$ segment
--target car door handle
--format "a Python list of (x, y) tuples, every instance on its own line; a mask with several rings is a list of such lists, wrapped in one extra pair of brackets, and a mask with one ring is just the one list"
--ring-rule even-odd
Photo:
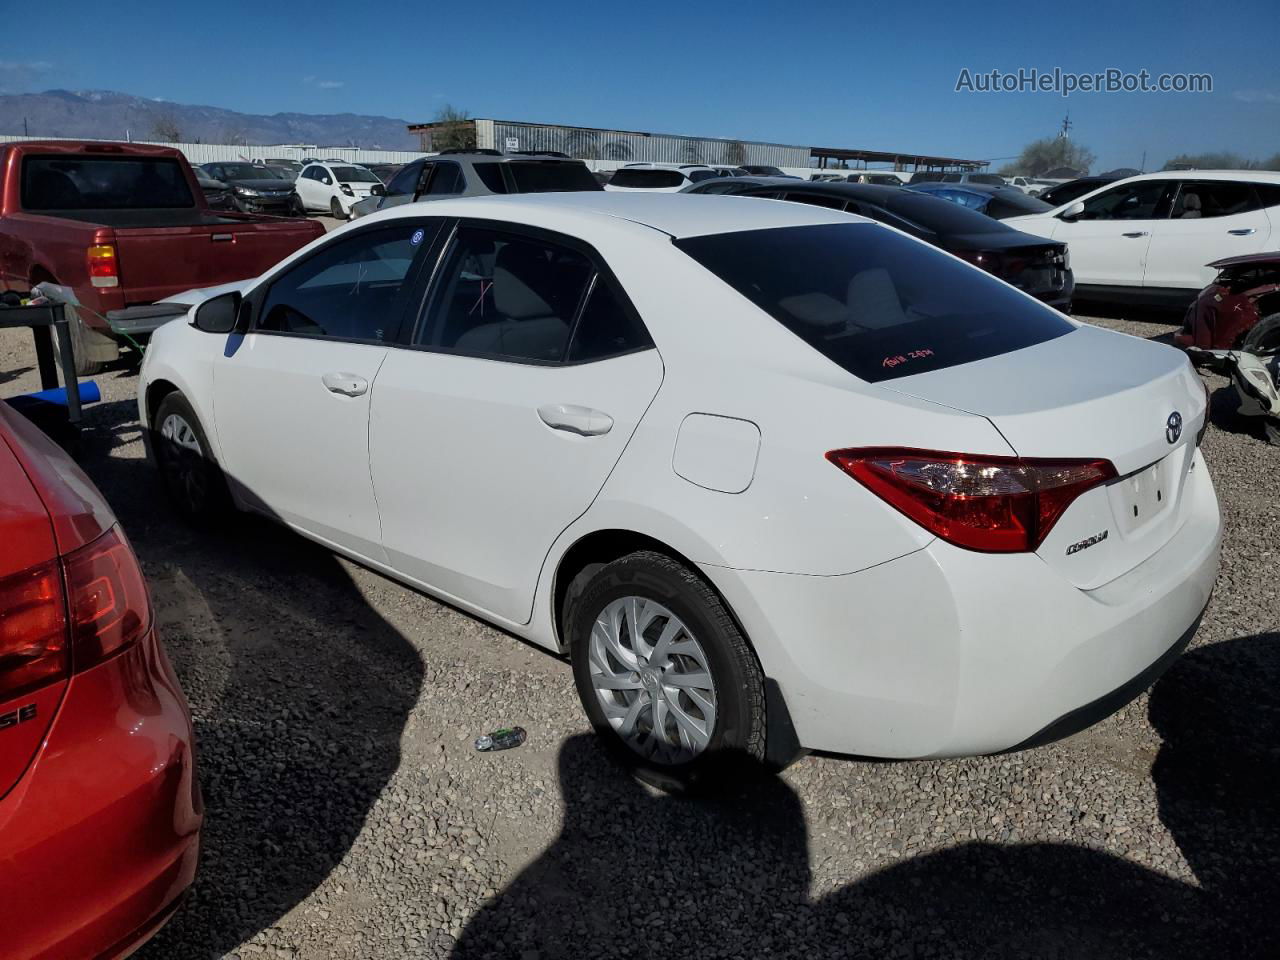
[(597, 436), (607, 434), (612, 428), (614, 421), (610, 416), (600, 411), (587, 407), (569, 404), (546, 404), (538, 408), (538, 415), (548, 427), (585, 436)]
[(1250, 227), (1248, 228), (1242, 228), (1230, 229), (1227, 231), (1229, 235), (1238, 236), (1248, 236), (1254, 234), (1257, 229)]
[(337, 372), (323, 374), (321, 379), (326, 389), (332, 393), (352, 397), (361, 396), (367, 392), (369, 385), (368, 380), (363, 377), (351, 373)]
[(1139, 238), (1148, 236), (1148, 231), (1134, 231), (1132, 232), (1126, 232), (1122, 234), (1123, 237), (1128, 238)]

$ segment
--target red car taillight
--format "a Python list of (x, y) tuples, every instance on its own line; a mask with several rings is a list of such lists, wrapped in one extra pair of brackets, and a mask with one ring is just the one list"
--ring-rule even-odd
[(68, 594), (74, 670), (80, 671), (119, 652), (143, 635), (150, 623), (150, 607), (145, 581), (134, 553), (117, 525), (93, 542), (66, 557), (64, 567)]
[(66, 612), (61, 568), (55, 560), (0, 580), (0, 703), (64, 678), (69, 671)]
[(97, 287), (116, 287), (119, 282), (119, 271), (116, 250), (112, 244), (95, 244), (87, 248), (87, 267), (92, 286)]
[(1083, 493), (1116, 477), (1115, 467), (1107, 460), (1049, 460), (971, 455), (895, 448), (842, 449), (827, 453), (827, 459), (899, 511), (939, 537), (958, 546), (987, 553), (1035, 551), (1070, 504)]
[(0, 703), (64, 678), (73, 670), (82, 671), (126, 648), (143, 634), (150, 625), (150, 603), (138, 561), (117, 526), (60, 561), (52, 561), (0, 580)]

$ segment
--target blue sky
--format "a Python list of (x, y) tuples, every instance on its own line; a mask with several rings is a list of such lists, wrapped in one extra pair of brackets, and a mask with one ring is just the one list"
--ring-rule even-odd
[[(477, 116), (983, 158), (1008, 157), (1033, 138), (1052, 134), (1069, 110), (1076, 139), (1098, 154), (1096, 169), (1139, 165), (1145, 149), (1149, 169), (1176, 153), (1229, 149), (1260, 159), (1280, 152), (1280, 17), (1275, 1), (1045, 4), (816, 3), (808, 5), (676, 2), (565, 2), (388, 4), (267, 2), (83, 3), (73, 1), (23, 7), (21, 36), (50, 42), (12, 42), (0, 61), (0, 90), (102, 89), (252, 112), (355, 112), (429, 121), (444, 101)], [(1210, 73), (1215, 87), (1210, 94), (956, 93), (960, 69), (1016, 71), (1020, 67), (1087, 73), (1113, 67), (1128, 71)], [(1072, 10), (1058, 17), (1040, 11), (1056, 6)]]

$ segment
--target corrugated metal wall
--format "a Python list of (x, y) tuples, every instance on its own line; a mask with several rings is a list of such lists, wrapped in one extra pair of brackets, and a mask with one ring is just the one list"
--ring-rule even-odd
[(505, 150), (552, 150), (581, 158), (625, 162), (702, 163), (715, 164), (768, 164), (787, 167), (808, 167), (810, 148), (778, 144), (591, 129), (490, 120), (476, 120), (477, 146)]
[[(345, 147), (314, 147), (271, 145), (228, 145), (197, 143), (164, 143), (152, 141), (133, 141), (141, 144), (174, 147), (182, 151), (190, 163), (199, 164), (211, 162), (281, 158), (301, 160), (305, 157), (335, 158), (358, 163), (404, 163), (425, 155), (417, 151), (389, 151), (367, 150)], [(15, 135), (0, 135), (0, 144), (28, 140), (55, 140), (62, 139), (85, 140), (90, 138), (27, 137)]]

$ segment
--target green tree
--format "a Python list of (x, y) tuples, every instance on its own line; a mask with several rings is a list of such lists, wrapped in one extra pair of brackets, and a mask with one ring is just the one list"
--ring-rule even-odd
[(1084, 146), (1062, 136), (1035, 140), (1024, 147), (1017, 161), (1001, 169), (1000, 174), (1019, 174), (1033, 177), (1042, 175), (1055, 168), (1068, 167), (1079, 170), (1081, 174), (1087, 174), (1096, 159), (1094, 153)]
[(1260, 168), (1261, 169), (1273, 171), (1280, 171), (1280, 153), (1276, 153), (1266, 160), (1261, 163)]
[(444, 104), (436, 114), (435, 123), (441, 125), (432, 132), (432, 149), (437, 151), (448, 150), (473, 150), (477, 147), (475, 125), (466, 111), (456, 108), (449, 104)]

